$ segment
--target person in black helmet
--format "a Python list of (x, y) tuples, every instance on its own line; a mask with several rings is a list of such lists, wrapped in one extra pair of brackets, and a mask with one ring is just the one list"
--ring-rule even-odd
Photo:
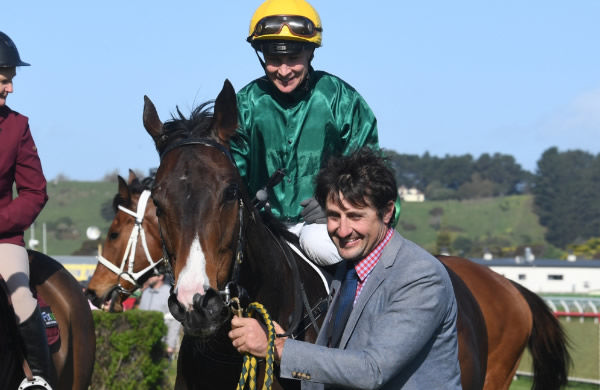
[[(25, 357), (34, 376), (33, 384), (24, 379), (25, 388), (38, 388), (51, 389), (50, 384), (54, 382), (45, 326), (39, 307), (29, 288), (29, 263), (24, 241), (24, 232), (33, 222), (47, 201), (46, 184), (36, 146), (31, 135), (27, 117), (9, 108), (6, 103), (9, 94), (13, 92), (13, 81), (17, 67), (30, 65), (21, 59), (14, 43), (5, 33), (0, 32), (0, 274), (6, 282), (18, 322), (18, 328), (23, 339)], [(17, 195), (13, 198), (13, 185), (16, 185)]]

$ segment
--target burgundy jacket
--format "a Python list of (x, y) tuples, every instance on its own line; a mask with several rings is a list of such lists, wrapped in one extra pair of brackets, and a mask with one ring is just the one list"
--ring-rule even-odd
[[(24, 230), (30, 226), (41, 211), (48, 198), (46, 191), (46, 184), (37, 150), (29, 129), (28, 118), (12, 110), (6, 106), (0, 106), (0, 243), (9, 243), (24, 246)], [(17, 196), (13, 200), (13, 186), (16, 182)]]

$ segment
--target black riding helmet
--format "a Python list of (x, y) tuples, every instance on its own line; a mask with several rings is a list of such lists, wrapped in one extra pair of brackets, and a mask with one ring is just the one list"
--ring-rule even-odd
[(0, 31), (0, 67), (30, 66), (30, 64), (22, 61), (20, 57), (17, 49), (14, 43), (9, 36), (4, 33)]

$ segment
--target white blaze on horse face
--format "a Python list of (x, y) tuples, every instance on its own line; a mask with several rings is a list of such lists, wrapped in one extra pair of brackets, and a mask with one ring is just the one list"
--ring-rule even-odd
[(178, 301), (187, 308), (191, 308), (193, 301), (193, 296), (197, 293), (204, 295), (205, 291), (204, 285), (209, 286), (208, 278), (206, 271), (206, 261), (197, 233), (191, 245), (185, 267), (180, 272), (176, 288)]

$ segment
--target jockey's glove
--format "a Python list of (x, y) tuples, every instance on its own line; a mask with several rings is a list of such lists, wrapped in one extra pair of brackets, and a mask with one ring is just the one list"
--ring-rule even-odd
[(303, 206), (303, 210), (300, 213), (306, 224), (312, 224), (314, 223), (319, 224), (323, 224), (327, 223), (326, 215), (324, 211), (318, 203), (315, 198), (308, 198), (301, 201), (300, 205)]

